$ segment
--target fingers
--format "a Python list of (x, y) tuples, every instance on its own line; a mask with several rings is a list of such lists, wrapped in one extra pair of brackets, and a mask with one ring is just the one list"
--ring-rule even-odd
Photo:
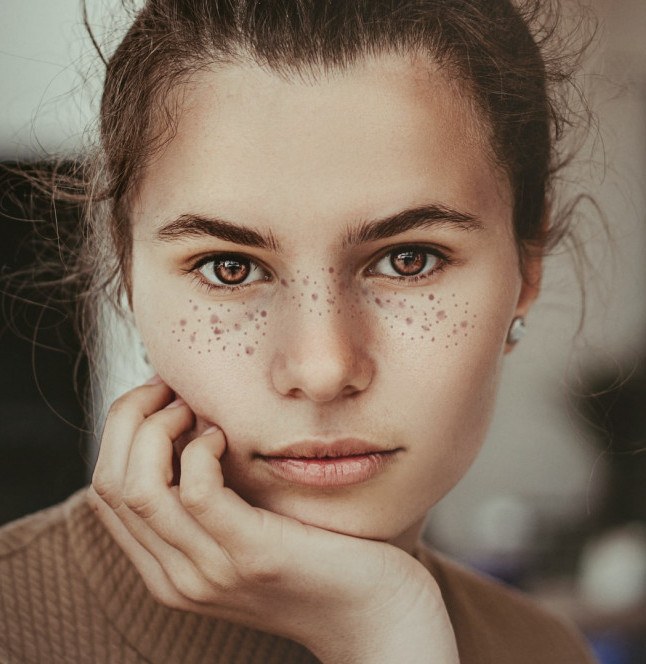
[(93, 476), (92, 484), (98, 495), (110, 505), (117, 506), (121, 499), (121, 485), (127, 466), (132, 440), (137, 430), (145, 419), (165, 406), (172, 400), (173, 392), (165, 383), (149, 383), (134, 389), (117, 399), (112, 406), (106, 420), (97, 462)]
[(187, 445), (182, 455), (179, 495), (182, 505), (212, 538), (217, 541), (221, 549), (240, 572), (244, 573), (245, 568), (251, 573), (262, 565), (269, 576), (275, 571), (273, 563), (266, 566), (269, 551), (276, 552), (284, 539), (283, 532), (286, 523), (292, 520), (252, 507), (231, 489), (225, 486), (220, 460), (226, 446), (224, 435), (218, 428), (205, 432)]

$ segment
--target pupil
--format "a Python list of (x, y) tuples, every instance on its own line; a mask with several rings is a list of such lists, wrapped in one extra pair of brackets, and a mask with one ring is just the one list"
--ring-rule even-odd
[(238, 284), (245, 280), (250, 271), (249, 262), (243, 260), (227, 258), (219, 261), (215, 267), (216, 276), (223, 282), (229, 284)]
[(414, 250), (406, 250), (398, 253), (391, 258), (391, 264), (394, 270), (403, 275), (409, 276), (417, 274), (423, 270), (426, 264), (426, 253)]

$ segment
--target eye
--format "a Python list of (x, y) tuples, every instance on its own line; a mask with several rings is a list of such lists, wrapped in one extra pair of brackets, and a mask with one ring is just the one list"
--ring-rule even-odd
[(268, 279), (267, 272), (255, 262), (247, 257), (234, 254), (223, 254), (203, 259), (196, 267), (197, 272), (213, 287), (231, 287), (247, 285), (254, 282)]
[(390, 251), (371, 266), (369, 273), (383, 275), (395, 278), (409, 278), (418, 279), (428, 277), (443, 267), (448, 260), (435, 251), (431, 251), (427, 248), (414, 246), (410, 247), (401, 247)]

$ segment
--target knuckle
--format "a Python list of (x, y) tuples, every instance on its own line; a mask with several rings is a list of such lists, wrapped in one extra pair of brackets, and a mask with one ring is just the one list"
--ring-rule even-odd
[(172, 609), (182, 609), (184, 606), (184, 602), (182, 596), (168, 584), (161, 584), (146, 577), (146, 575), (142, 574), (142, 578), (150, 594), (157, 603)]
[(123, 501), (128, 508), (135, 514), (144, 519), (150, 519), (156, 514), (159, 508), (160, 504), (159, 498), (155, 494), (149, 490), (144, 488), (131, 488), (124, 489)]
[(134, 406), (131, 401), (130, 393), (127, 393), (119, 397), (112, 403), (108, 411), (108, 418), (113, 419), (116, 417), (128, 416), (134, 414), (136, 411)]
[(199, 482), (194, 482), (188, 485), (180, 483), (179, 494), (180, 500), (183, 505), (188, 511), (197, 516), (203, 515), (213, 508), (210, 489), (204, 484)]
[(198, 578), (192, 571), (184, 570), (173, 573), (171, 581), (177, 592), (184, 600), (197, 603), (208, 603), (213, 601), (213, 590), (209, 583)]
[(268, 555), (245, 555), (243, 559), (239, 561), (237, 570), (241, 580), (245, 585), (249, 584), (256, 585), (275, 585), (279, 584), (282, 578), (282, 569), (275, 557)]
[(92, 485), (97, 495), (107, 504), (112, 508), (116, 508), (122, 503), (121, 494), (121, 487), (119, 482), (103, 471), (98, 469), (93, 473)]

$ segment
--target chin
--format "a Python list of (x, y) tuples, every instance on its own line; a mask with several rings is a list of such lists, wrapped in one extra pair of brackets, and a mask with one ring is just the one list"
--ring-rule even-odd
[(280, 500), (260, 501), (257, 506), (308, 525), (344, 535), (378, 541), (396, 541), (410, 526), (401, 522), (401, 518), (390, 517), (385, 510), (363, 504), (351, 504), (346, 501), (338, 500), (338, 496), (323, 496), (319, 494), (306, 501), (301, 497), (291, 497)]

